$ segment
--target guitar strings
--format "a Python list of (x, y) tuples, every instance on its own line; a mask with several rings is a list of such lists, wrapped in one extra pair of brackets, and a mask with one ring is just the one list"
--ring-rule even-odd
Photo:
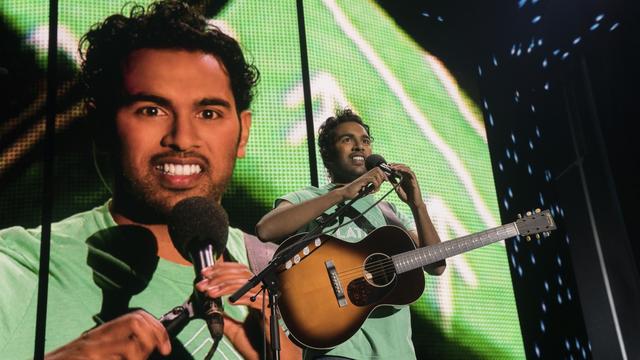
[[(338, 275), (345, 275), (351, 273), (360, 273), (365, 267), (365, 265), (360, 265), (349, 269), (337, 272)], [(389, 262), (393, 263), (393, 260), (389, 258), (384, 258), (386, 259), (376, 260), (371, 262), (368, 264), (374, 267), (375, 267), (381, 264), (384, 265), (385, 262)]]
[[(390, 258), (386, 258), (378, 260), (373, 261), (369, 263), (368, 264), (372, 266), (374, 268), (378, 267), (379, 269), (379, 265), (387, 266), (390, 262), (392, 266), (393, 264), (393, 259), (389, 257)], [(340, 271), (336, 274), (341, 275), (346, 275), (354, 272), (359, 274), (365, 267), (365, 265), (361, 265), (348, 269)], [(427, 257), (428, 255), (430, 257), (434, 255), (430, 252), (427, 252)]]
[[(386, 259), (377, 260), (367, 263), (372, 271), (376, 271), (381, 268), (386, 268), (390, 265), (393, 266), (393, 259), (389, 258), (384, 258)], [(351, 275), (360, 275), (365, 268), (366, 270), (367, 265), (362, 265), (346, 270), (336, 273), (340, 276)]]
[[(341, 281), (345, 282), (362, 277), (364, 278), (364, 272), (360, 270), (367, 268), (371, 271), (368, 271), (372, 276), (373, 279), (379, 278), (386, 275), (391, 269), (394, 275), (396, 274), (392, 259), (386, 258), (388, 259), (379, 260), (372, 262), (369, 267), (361, 266), (342, 272), (338, 272), (338, 276)], [(372, 264), (376, 264), (372, 266)]]
[(377, 260), (373, 261), (367, 264), (369, 266), (362, 265), (349, 269), (343, 271), (337, 272), (337, 274), (341, 281), (345, 282), (350, 281), (354, 279), (360, 278), (364, 278), (365, 274), (363, 270), (369, 268), (369, 274), (371, 274), (373, 279), (379, 278), (380, 276), (384, 276), (391, 271), (394, 275), (396, 274), (394, 262), (392, 258), (383, 258), (385, 259)]
[(369, 279), (363, 276), (339, 277), (342, 282), (348, 283), (354, 280), (370, 281), (376, 284), (380, 283), (379, 279), (388, 279), (392, 278), (396, 275), (395, 271), (391, 273), (383, 271), (370, 272), (371, 276)]
[[(433, 250), (437, 253), (435, 254), (444, 252), (445, 254), (449, 251), (448, 249), (460, 248), (462, 244), (462, 240), (466, 240), (467, 238), (471, 238), (474, 234), (470, 235), (466, 235), (448, 243), (449, 247), (442, 249), (438, 248)], [(355, 275), (357, 276), (353, 277), (348, 278), (350, 279), (356, 278), (363, 275), (362, 271), (365, 267), (364, 265), (360, 265), (349, 269), (338, 272), (338, 276)], [(373, 261), (369, 263), (374, 269), (379, 270), (379, 265), (387, 266), (386, 262), (390, 262), (393, 267), (393, 259), (389, 258), (379, 260)], [(489, 229), (474, 235), (477, 237), (481, 237), (484, 233), (490, 234), (496, 230), (494, 229)], [(433, 253), (429, 251), (425, 255), (428, 257), (433, 257)], [(389, 270), (384, 268), (383, 270)]]

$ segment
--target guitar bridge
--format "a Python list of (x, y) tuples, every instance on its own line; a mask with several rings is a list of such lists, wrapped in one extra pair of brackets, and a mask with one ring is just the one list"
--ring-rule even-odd
[(338, 303), (339, 307), (343, 307), (347, 306), (347, 302), (342, 285), (340, 282), (335, 266), (332, 260), (326, 260), (325, 264), (332, 287), (335, 296)]

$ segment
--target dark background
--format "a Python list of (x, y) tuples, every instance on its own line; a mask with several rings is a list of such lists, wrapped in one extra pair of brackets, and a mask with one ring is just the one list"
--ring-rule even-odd
[[(638, 51), (640, 14), (637, 1), (520, 1), (498, 2), (442, 1), (380, 1), (380, 4), (427, 50), (445, 62), (463, 88), (483, 107), (501, 214), (503, 222), (512, 221), (518, 212), (535, 207), (551, 208), (559, 228), (549, 239), (535, 240), (530, 245), (521, 239), (507, 243), (518, 310), (527, 358), (637, 358), (640, 354), (637, 343), (640, 299), (638, 288), (640, 245), (632, 228), (639, 213), (636, 205), (640, 199), (638, 148), (634, 123), (640, 115), (638, 107), (640, 72)], [(433, 354), (418, 354), (426, 358)]]

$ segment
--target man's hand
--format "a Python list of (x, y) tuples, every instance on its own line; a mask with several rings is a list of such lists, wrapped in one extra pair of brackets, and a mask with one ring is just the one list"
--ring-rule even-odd
[(424, 205), (419, 185), (415, 174), (407, 165), (394, 163), (389, 165), (391, 168), (402, 175), (402, 179), (400, 186), (396, 187), (396, 193), (400, 199), (411, 207), (415, 207)]
[[(232, 294), (249, 281), (254, 275), (245, 264), (231, 262), (217, 261), (213, 266), (205, 268), (201, 273), (204, 279), (196, 284), (196, 289), (211, 298), (217, 298), (223, 296)], [(260, 290), (259, 285), (251, 289), (235, 302), (234, 305), (245, 305), (261, 311), (262, 297), (262, 293), (258, 296), (255, 302), (250, 301), (250, 297), (257, 295)]]
[(137, 310), (110, 321), (85, 333), (80, 337), (68, 344), (46, 355), (46, 360), (77, 359), (147, 359), (155, 349), (161, 354), (168, 356), (171, 352), (171, 346), (168, 334), (160, 322), (148, 313), (142, 310)]
[[(203, 279), (196, 284), (196, 290), (213, 299), (232, 294), (245, 284), (254, 275), (245, 264), (230, 262), (224, 262), (221, 258), (213, 265), (202, 270)], [(244, 358), (252, 358), (256, 355), (241, 324), (224, 314), (224, 335), (229, 338), (236, 348), (242, 353)], [(233, 305), (245, 305), (256, 310), (260, 311), (263, 298), (263, 294), (257, 295), (260, 290), (260, 285), (251, 289), (236, 301)], [(257, 296), (255, 303), (250, 300), (251, 296)]]
[(376, 167), (370, 170), (355, 180), (348, 184), (336, 190), (341, 192), (343, 200), (349, 200), (354, 198), (358, 195), (362, 188), (367, 186), (368, 184), (372, 184), (373, 190), (369, 193), (374, 193), (378, 191), (381, 185), (387, 178), (383, 171), (380, 168)]

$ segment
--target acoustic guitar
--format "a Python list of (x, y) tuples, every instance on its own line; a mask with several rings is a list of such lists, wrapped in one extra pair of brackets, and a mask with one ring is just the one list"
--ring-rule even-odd
[[(374, 230), (358, 243), (349, 243), (329, 235), (320, 235), (306, 247), (278, 269), (277, 275), (280, 291), (279, 311), (292, 339), (302, 345), (310, 348), (325, 349), (334, 347), (353, 336), (373, 310), (381, 306), (410, 304), (418, 299), (424, 291), (425, 282), (422, 267), (465, 252), (482, 247), (501, 240), (521, 235), (527, 237), (545, 235), (557, 228), (548, 210), (538, 210), (512, 223), (437, 244), (416, 249), (408, 233), (396, 226), (384, 226)], [(305, 234), (299, 234), (290, 238), (282, 244), (277, 252), (301, 238)]]

